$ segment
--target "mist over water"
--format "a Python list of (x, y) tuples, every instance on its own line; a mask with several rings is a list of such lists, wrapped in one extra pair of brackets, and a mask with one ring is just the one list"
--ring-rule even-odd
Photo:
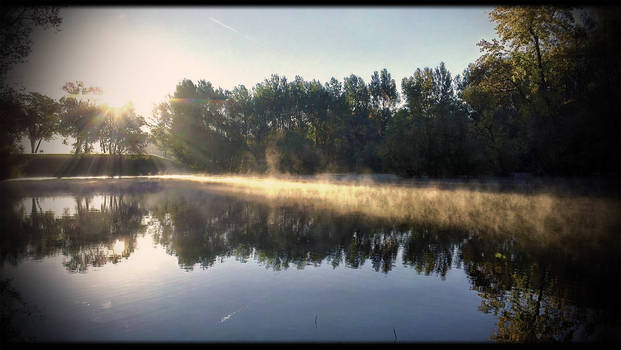
[(178, 179), (202, 183), (225, 185), (217, 188), (221, 191), (261, 197), (271, 201), (300, 201), (343, 213), (356, 212), (379, 218), (409, 220), (447, 227), (452, 226), (493, 233), (526, 233), (543, 240), (559, 239), (569, 235), (583, 234), (587, 232), (604, 232), (621, 227), (617, 213), (621, 212), (618, 200), (584, 196), (569, 196), (544, 188), (529, 191), (518, 188), (502, 191), (498, 183), (478, 184), (465, 184), (461, 186), (443, 186), (437, 182), (429, 182), (424, 186), (399, 183), (397, 179), (386, 178), (375, 181), (373, 176), (361, 177), (357, 180), (336, 180), (330, 176), (316, 176), (304, 178), (247, 177), (233, 176), (163, 176), (167, 179)]
[[(453, 227), (491, 234), (521, 235), (544, 244), (559, 244), (566, 238), (589, 237), (588, 241), (592, 243), (592, 235), (621, 229), (621, 220), (617, 214), (621, 211), (621, 205), (617, 199), (590, 194), (572, 193), (568, 186), (562, 187), (557, 184), (533, 184), (492, 182), (405, 181), (389, 176), (325, 175), (302, 177), (221, 176), (195, 175), (160, 175), (162, 176), (123, 177), (127, 179), (143, 179), (198, 183), (206, 185), (212, 191), (240, 195), (277, 204), (297, 202), (342, 213), (359, 213), (373, 217), (398, 220), (407, 220), (444, 227)], [(87, 176), (71, 179), (89, 179)]]
[(1, 275), (41, 317), (13, 316), (19, 331), (38, 340), (57, 340), (340, 341), (395, 341), (395, 333), (399, 341), (618, 341), (618, 327), (619, 225), (617, 200), (595, 195), (564, 193), (551, 188), (441, 182), (409, 183), (392, 178), (331, 176), (315, 177), (161, 176), (107, 179), (73, 179), (3, 182), (6, 196), (2, 209)]

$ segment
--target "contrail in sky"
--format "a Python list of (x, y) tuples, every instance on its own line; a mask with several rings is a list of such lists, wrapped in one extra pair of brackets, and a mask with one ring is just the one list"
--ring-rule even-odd
[(221, 26), (234, 32), (239, 33), (239, 31), (223, 23), (212, 17), (209, 17), (209, 21), (210, 20), (215, 23), (220, 25)]
[(257, 42), (254, 39), (240, 32), (234, 28), (225, 24), (218, 20), (212, 17), (209, 17), (208, 19), (213, 22), (225, 28), (243, 36), (246, 39), (253, 42)]

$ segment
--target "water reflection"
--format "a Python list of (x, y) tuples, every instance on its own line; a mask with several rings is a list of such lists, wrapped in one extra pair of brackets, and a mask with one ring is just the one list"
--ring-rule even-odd
[(220, 257), (234, 256), (242, 262), (253, 258), (268, 267), (276, 270), (321, 264), (325, 259), (335, 267), (344, 262), (351, 267), (359, 267), (368, 259), (372, 260), (373, 267), (378, 271), (389, 272), (398, 249), (401, 235), (387, 222), (358, 215), (337, 215), (328, 211), (314, 211), (302, 205), (273, 206), (266, 203), (245, 201), (239, 198), (225, 197), (206, 192), (190, 192), (178, 191), (161, 197), (152, 208), (153, 216), (159, 220), (162, 228), (156, 238), (160, 244), (164, 245), (169, 253), (178, 257), (180, 266), (191, 270), (196, 263), (205, 269), (210, 266)]
[[(75, 203), (72, 208), (63, 208), (60, 213), (41, 209), (40, 198), (32, 197), (27, 201), (23, 201), (5, 212), (4, 221), (5, 227), (1, 247), (0, 266), (8, 262), (15, 265), (22, 259), (28, 257), (39, 259), (60, 254), (66, 257), (63, 265), (71, 272), (86, 272), (89, 267), (99, 267), (109, 262), (116, 263), (127, 257), (133, 252), (137, 234), (143, 232), (146, 226), (142, 224), (142, 219), (148, 212), (142, 207), (140, 199), (135, 197), (128, 197), (121, 194), (109, 194), (96, 196), (77, 196), (73, 198)], [(31, 207), (27, 215), (23, 203), (31, 201)], [(100, 207), (92, 206), (94, 200), (101, 201)], [(68, 215), (72, 210), (74, 215)], [(118, 249), (122, 243), (123, 249)]]
[[(376, 272), (389, 274), (399, 260), (415, 273), (445, 279), (450, 269), (463, 269), (481, 300), (479, 311), (497, 316), (496, 328), (489, 338), (496, 341), (521, 342), (595, 340), (619, 342), (619, 254), (618, 232), (601, 232), (566, 243), (565, 249), (542, 245), (521, 235), (489, 235), (484, 232), (383, 217), (370, 216), (360, 212), (338, 212), (306, 202), (273, 202), (228, 195), (201, 187), (136, 182), (106, 189), (84, 187), (74, 192), (72, 208), (45, 210), (41, 207), (41, 197), (32, 196), (26, 199), (18, 193), (2, 204), (3, 233), (0, 248), (0, 264), (16, 265), (26, 258), (41, 259), (47, 256), (62, 255), (65, 268), (72, 272), (88, 272), (89, 268), (118, 263), (130, 257), (134, 251), (137, 237), (149, 232), (155, 244), (161, 245), (169, 255), (175, 256), (180, 267), (189, 271), (196, 268), (209, 269), (224, 258), (233, 257), (242, 262), (255, 261), (274, 271), (326, 264), (356, 269), (369, 263)], [(49, 199), (54, 193), (38, 191)]]
[(583, 252), (569, 255), (551, 249), (536, 249), (512, 240), (495, 241), (472, 236), (460, 249), (464, 267), (472, 283), (472, 288), (478, 292), (482, 299), (480, 310), (498, 316), (497, 328), (491, 339), (498, 341), (514, 342), (552, 341), (592, 338), (619, 343), (619, 259), (613, 252), (615, 246), (613, 236), (609, 248), (597, 251)]

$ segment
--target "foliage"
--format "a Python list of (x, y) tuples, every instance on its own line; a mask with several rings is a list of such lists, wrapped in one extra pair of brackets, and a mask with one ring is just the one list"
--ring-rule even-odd
[(53, 29), (59, 32), (62, 19), (59, 15), (59, 8), (49, 7), (36, 7), (32, 6), (24, 7), (4, 5), (0, 7), (0, 81), (3, 81), (7, 73), (15, 64), (24, 62), (27, 56), (30, 54), (32, 42), (31, 37), (32, 32), (35, 27), (41, 27), (44, 29)]
[(484, 41), (479, 42), (483, 55), (464, 72), (461, 97), (470, 107), (475, 127), (484, 138), (495, 166), (502, 174), (514, 171), (529, 171), (540, 174), (584, 175), (595, 172), (607, 173), (619, 171), (619, 87), (620, 82), (618, 53), (619, 17), (618, 7), (603, 12), (542, 6), (544, 7), (500, 7), (490, 12), (490, 17), (496, 24), (500, 40)]
[(102, 91), (95, 87), (86, 87), (82, 81), (76, 81), (75, 83), (69, 82), (64, 85), (63, 89), (67, 94), (60, 99), (62, 110), (62, 118), (60, 126), (61, 135), (65, 137), (72, 136), (75, 140), (73, 146), (75, 155), (81, 152), (88, 153), (94, 148), (92, 144), (97, 141), (101, 123), (100, 111), (94, 100), (90, 98), (92, 94), (98, 94)]
[[(497, 39), (480, 41), (482, 55), (461, 74), (454, 78), (443, 63), (434, 68), (417, 69), (401, 82), (401, 97), (389, 72), (385, 69), (373, 73), (368, 84), (360, 77), (352, 74), (341, 82), (334, 78), (324, 85), (317, 81), (306, 81), (297, 75), (293, 81), (274, 74), (250, 90), (242, 85), (228, 92), (220, 89), (217, 99), (197, 94), (193, 83), (186, 80), (180, 83), (174, 96), (156, 111), (157, 126), (151, 135), (163, 150), (175, 150), (172, 155), (196, 168), (211, 171), (277, 171), (291, 173), (309, 173), (325, 171), (391, 172), (407, 176), (430, 176), (434, 177), (492, 175), (506, 176), (519, 171), (543, 175), (581, 175), (604, 174), (618, 177), (620, 160), (619, 129), (619, 15), (617, 7), (607, 11), (540, 6), (501, 6), (490, 12), (490, 20), (496, 23)], [(222, 120), (229, 130), (218, 125), (215, 120)], [(216, 99), (223, 108), (212, 108)]]
[(100, 144), (100, 148), (102, 152), (111, 154), (121, 154), (128, 153), (139, 154), (143, 153), (147, 142), (147, 133), (140, 128), (147, 124), (141, 116), (136, 115), (132, 103), (117, 109), (109, 108), (105, 106), (101, 107), (103, 111), (103, 119), (98, 136)]
[(73, 146), (75, 155), (81, 152), (88, 153), (94, 149), (93, 144), (98, 142), (102, 152), (112, 154), (137, 153), (143, 153), (147, 143), (148, 137), (147, 133), (141, 129), (147, 125), (143, 117), (136, 114), (134, 108), (131, 103), (119, 108), (112, 108), (105, 105), (99, 105), (91, 96), (102, 93), (101, 88), (88, 86), (80, 81), (66, 83), (63, 88), (68, 93), (60, 101), (62, 107), (61, 120), (59, 129), (62, 136), (75, 138)]
[(19, 165), (17, 158), (22, 149), (18, 142), (23, 129), (22, 123), (25, 118), (25, 112), (20, 102), (20, 94), (13, 90), (9, 89), (0, 90), (0, 179), (11, 177), (16, 175)]
[(451, 76), (443, 62), (433, 70), (429, 68), (419, 69), (410, 77), (402, 79), (402, 88), (405, 99), (405, 105), (389, 123), (383, 150), (388, 168), (396, 172), (411, 176), (415, 175), (440, 176), (469, 175), (474, 172), (472, 140), (470, 121), (464, 107), (456, 97)]
[(34, 92), (32, 92), (24, 97), (25, 111), (25, 115), (24, 126), (31, 145), (31, 153), (37, 153), (42, 140), (49, 141), (57, 132), (60, 119), (60, 104), (47, 96)]
[(159, 117), (153, 133), (159, 143), (175, 157), (186, 164), (195, 169), (208, 169), (212, 171), (219, 171), (230, 170), (239, 165), (243, 145), (241, 138), (242, 129), (238, 119), (225, 113), (227, 106), (225, 102), (228, 94), (221, 89), (214, 89), (210, 83), (203, 80), (195, 84), (190, 80), (185, 80), (178, 85), (174, 95), (168, 102), (160, 105), (155, 111)]
[(50, 7), (23, 7), (0, 4), (0, 11), (0, 179), (13, 176), (17, 173), (19, 166), (15, 156), (22, 150), (18, 142), (24, 129), (25, 112), (21, 102), (23, 96), (6, 85), (6, 75), (15, 64), (23, 62), (30, 53), (32, 44), (31, 37), (32, 32), (35, 27), (59, 30), (62, 19), (59, 15), (59, 9)]

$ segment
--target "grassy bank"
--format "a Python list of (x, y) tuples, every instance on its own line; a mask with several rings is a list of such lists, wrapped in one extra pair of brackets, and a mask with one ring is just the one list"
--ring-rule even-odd
[(63, 154), (23, 154), (18, 157), (18, 177), (47, 177), (52, 176), (56, 177), (79, 176), (120, 176), (167, 174), (175, 174), (187, 172), (184, 166), (176, 162), (153, 155), (126, 155), (114, 156), (103, 154), (85, 154), (81, 155)]

